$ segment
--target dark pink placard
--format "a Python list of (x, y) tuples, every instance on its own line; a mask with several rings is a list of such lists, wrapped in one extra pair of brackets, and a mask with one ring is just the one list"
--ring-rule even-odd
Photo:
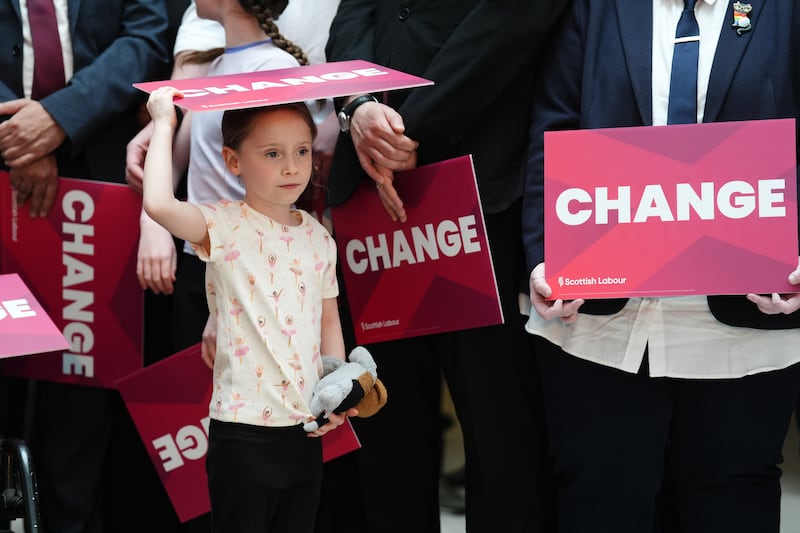
[(545, 132), (545, 260), (547, 280), (556, 299), (615, 297), (798, 292), (786, 279), (798, 264), (795, 119), (781, 119), (701, 124)]
[[(208, 449), (209, 407), (212, 391), (212, 373), (202, 360), (199, 343), (116, 381), (117, 386), (160, 479), (181, 522), (187, 521), (210, 511), (205, 460)], [(349, 421), (322, 437), (323, 460), (327, 461), (359, 448), (360, 444)]]
[(0, 173), (0, 273), (18, 273), (69, 343), (68, 350), (43, 356), (17, 357), (0, 361), (0, 374), (110, 388), (116, 379), (142, 367), (143, 319), (143, 294), (136, 277), (136, 257), (138, 246), (141, 196), (126, 185), (105, 182), (59, 178), (57, 197), (47, 218), (29, 218), (27, 205), (18, 209), (7, 172)]
[(366, 179), (345, 204), (331, 209), (347, 297), (358, 343), (363, 344), (498, 324), (503, 320), (471, 155), (465, 156), (395, 174), (394, 184), (406, 208), (408, 219), (406, 223), (392, 222), (379, 199), (373, 182)]
[(0, 357), (7, 357), (42, 353), (66, 349), (70, 346), (66, 339), (21, 279), (18, 274), (5, 274), (0, 276)]
[(362, 60), (351, 60), (264, 71), (197, 78), (134, 83), (135, 87), (149, 93), (162, 86), (171, 86), (183, 91), (184, 96), (174, 102), (179, 106), (195, 111), (209, 111), (262, 106), (321, 99), (430, 85), (432, 81)]

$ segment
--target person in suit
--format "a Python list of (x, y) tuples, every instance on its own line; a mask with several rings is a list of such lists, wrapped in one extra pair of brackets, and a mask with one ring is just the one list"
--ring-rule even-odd
[[(378, 418), (352, 421), (363, 447), (341, 460), (354, 462), (358, 473), (354, 497), (364, 511), (364, 524), (349, 531), (392, 532), (439, 532), (438, 488), (440, 471), (442, 423), (440, 411), (441, 376), (444, 372), (463, 434), (466, 460), (466, 525), (469, 532), (521, 532), (548, 531), (552, 503), (536, 367), (517, 300), (526, 278), (520, 230), (522, 175), (530, 96), (540, 54), (548, 42), (550, 29), (568, 2), (516, 0), (500, 3), (483, 0), (342, 0), (331, 26), (326, 51), (328, 61), (362, 59), (432, 80), (433, 86), (376, 95), (352, 95), (337, 103), (347, 116), (334, 153), (329, 180), (329, 205), (343, 205), (363, 179), (375, 180), (390, 218), (405, 221), (402, 200), (391, 185), (396, 171), (472, 153), (506, 324), (368, 345), (393, 396)], [(502, 382), (500, 395), (493, 394), (493, 378)]]
[[(0, 153), (21, 207), (32, 217), (46, 217), (57, 193), (59, 176), (124, 183), (125, 151), (128, 140), (140, 129), (137, 110), (145, 95), (133, 87), (132, 83), (157, 78), (168, 66), (168, 18), (164, 0), (57, 0), (43, 5), (54, 9), (56, 24), (44, 33), (55, 37), (62, 50), (47, 57), (46, 71), (64, 70), (57, 84), (41, 90), (32, 35), (40, 26), (31, 23), (29, 12), (39, 0), (0, 0), (0, 97)], [(30, 431), (22, 436), (21, 420), (3, 428), (27, 439), (36, 465), (43, 525), (48, 532), (102, 532), (104, 515), (104, 473), (109, 466), (112, 438), (118, 424), (131, 424), (117, 391), (52, 382), (18, 381), (16, 389), (7, 381), (2, 386), (14, 399), (29, 396), (24, 406)], [(22, 412), (23, 406), (14, 404), (13, 412)]]
[[(663, 0), (576, 0), (554, 38), (553, 52), (542, 67), (533, 107), (523, 217), (533, 311), (527, 327), (536, 340), (556, 482), (559, 532), (613, 531), (617, 533), (653, 531), (656, 523), (656, 499), (664, 475), (673, 482), (680, 532), (721, 531), (727, 532), (779, 531), (781, 452), (800, 384), (800, 328), (800, 295), (692, 296), (606, 300), (546, 300), (553, 292), (545, 280), (543, 172), (545, 131), (783, 118), (796, 118), (800, 109), (800, 7), (790, 0), (740, 2)], [(677, 89), (670, 89), (673, 48), (690, 39), (676, 39), (679, 19), (694, 15), (699, 31), (696, 91), (690, 94), (688, 116), (682, 119), (671, 111)], [(750, 13), (745, 29), (734, 15), (742, 6)], [(800, 284), (800, 269), (786, 273), (791, 284)]]

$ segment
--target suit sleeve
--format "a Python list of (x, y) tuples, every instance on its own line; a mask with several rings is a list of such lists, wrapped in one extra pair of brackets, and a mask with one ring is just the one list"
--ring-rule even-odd
[(537, 263), (544, 261), (544, 132), (580, 128), (582, 81), (585, 47), (582, 29), (586, 15), (580, 7), (583, 2), (576, 2), (553, 36), (552, 54), (542, 63), (533, 102), (527, 159), (525, 163), (524, 180), (525, 188), (523, 204), (523, 237), (529, 273)]
[(136, 104), (141, 101), (143, 94), (131, 85), (136, 82), (154, 79), (164, 70), (170, 58), (167, 41), (168, 17), (163, 0), (96, 0), (92, 2), (85, 0), (72, 28), (73, 51), (75, 72), (67, 87), (43, 99), (41, 103), (66, 132), (72, 155), (81, 152), (93, 137), (117, 121)]

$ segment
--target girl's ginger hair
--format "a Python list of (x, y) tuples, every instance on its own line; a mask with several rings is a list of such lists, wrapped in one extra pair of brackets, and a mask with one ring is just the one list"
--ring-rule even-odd
[[(308, 65), (309, 61), (306, 55), (300, 47), (284, 37), (275, 22), (287, 7), (289, 0), (238, 0), (244, 11), (251, 13), (258, 21), (266, 36), (270, 38), (275, 45), (289, 53), (296, 58), (300, 65)], [(181, 59), (182, 63), (202, 64), (210, 62), (224, 52), (225, 48), (215, 48), (210, 50), (189, 52)]]

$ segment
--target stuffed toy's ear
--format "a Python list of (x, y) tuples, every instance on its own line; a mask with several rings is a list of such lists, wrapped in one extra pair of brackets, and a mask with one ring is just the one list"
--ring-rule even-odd
[(388, 398), (386, 389), (381, 380), (377, 379), (370, 390), (364, 396), (355, 406), (355, 407), (359, 412), (357, 416), (361, 418), (370, 417), (379, 411), (386, 403)]
[(326, 376), (347, 362), (335, 356), (322, 355), (321, 359), (323, 371), (322, 372), (322, 377)]

